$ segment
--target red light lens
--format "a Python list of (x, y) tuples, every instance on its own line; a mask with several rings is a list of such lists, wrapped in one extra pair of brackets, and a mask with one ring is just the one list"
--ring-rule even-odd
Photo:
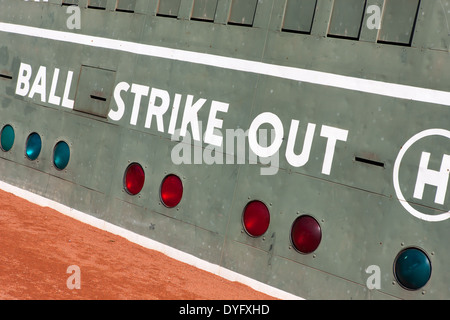
[(131, 163), (127, 168), (125, 172), (124, 181), (125, 188), (128, 193), (132, 195), (135, 195), (139, 193), (142, 189), (144, 184), (145, 178), (145, 174), (143, 169), (140, 164), (135, 163)]
[(178, 205), (181, 200), (183, 193), (183, 185), (181, 180), (178, 176), (174, 175), (169, 175), (164, 178), (161, 187), (160, 194), (161, 200), (166, 207), (172, 208)]
[(254, 237), (258, 237), (264, 234), (267, 230), (269, 226), (270, 222), (270, 214), (268, 209), (265, 204), (260, 201), (252, 201), (247, 204), (244, 210), (243, 217), (243, 224), (246, 231), (249, 235)]
[(307, 254), (312, 252), (316, 250), (319, 245), (321, 241), (322, 235), (321, 228), (319, 224), (315, 219), (310, 216), (305, 215), (297, 218), (294, 222), (292, 227), (291, 234), (291, 239), (293, 244), (296, 249), (302, 253)]

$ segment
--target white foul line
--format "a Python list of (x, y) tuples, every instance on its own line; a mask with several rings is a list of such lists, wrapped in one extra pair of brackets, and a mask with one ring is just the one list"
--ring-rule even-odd
[(10, 33), (52, 40), (126, 52), (146, 56), (156, 57), (232, 70), (258, 74), (321, 85), (368, 93), (396, 98), (441, 105), (450, 106), (450, 92), (418, 87), (357, 78), (329, 73), (298, 68), (277, 65), (254, 61), (176, 49), (106, 38), (27, 26), (0, 22), (0, 31)]

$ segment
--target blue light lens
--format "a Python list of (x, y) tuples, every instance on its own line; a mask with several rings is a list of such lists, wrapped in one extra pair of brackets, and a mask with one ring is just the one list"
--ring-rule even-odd
[(61, 170), (65, 169), (68, 164), (70, 157), (70, 149), (67, 143), (63, 141), (59, 141), (56, 145), (54, 149), (54, 153), (53, 160), (54, 164), (57, 169)]
[(423, 287), (429, 280), (431, 276), (431, 263), (428, 257), (422, 250), (415, 248), (409, 248), (404, 250), (397, 256), (394, 267), (395, 275), (399, 283), (405, 288), (411, 290), (417, 290)]
[(36, 133), (31, 133), (27, 139), (26, 146), (26, 154), (29, 159), (33, 161), (37, 159), (41, 151), (42, 144), (41, 137)]
[(11, 125), (5, 125), (2, 130), (0, 136), (1, 134), (1, 139), (0, 137), (1, 142), (1, 146), (2, 150), (6, 152), (10, 150), (12, 147), (14, 143), (15, 138), (15, 134), (14, 130)]

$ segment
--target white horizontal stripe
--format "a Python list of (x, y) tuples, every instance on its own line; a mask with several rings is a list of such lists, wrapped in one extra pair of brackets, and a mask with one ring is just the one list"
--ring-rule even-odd
[(1, 181), (0, 182), (0, 189), (43, 207), (48, 207), (72, 218), (97, 228), (122, 237), (134, 243), (146, 248), (160, 252), (176, 260), (183, 262), (231, 281), (235, 281), (246, 285), (256, 290), (269, 295), (273, 297), (285, 300), (302, 300), (304, 299), (290, 293), (268, 285), (238, 273), (201, 259), (189, 254), (156, 241), (123, 228), (59, 203), (36, 194)]
[(189, 51), (156, 46), (132, 42), (72, 33), (13, 24), (5, 23), (0, 23), (0, 31), (34, 37), (77, 44), (132, 53), (147, 56), (156, 57), (210, 66), (232, 70), (253, 73), (298, 81), (333, 87), (403, 99), (450, 106), (450, 92), (371, 80), (345, 76), (329, 73), (271, 64)]

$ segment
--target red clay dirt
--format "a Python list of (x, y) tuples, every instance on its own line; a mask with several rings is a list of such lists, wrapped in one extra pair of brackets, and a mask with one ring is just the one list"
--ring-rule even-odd
[[(42, 207), (0, 190), (0, 299), (7, 300), (173, 300), (270, 300), (275, 298), (256, 291), (245, 285), (227, 280), (173, 259), (161, 253), (137, 245), (121, 237), (98, 229), (64, 215), (47, 207)], [(80, 267), (80, 289), (68, 289), (67, 279), (75, 274), (66, 271), (71, 264)]]

